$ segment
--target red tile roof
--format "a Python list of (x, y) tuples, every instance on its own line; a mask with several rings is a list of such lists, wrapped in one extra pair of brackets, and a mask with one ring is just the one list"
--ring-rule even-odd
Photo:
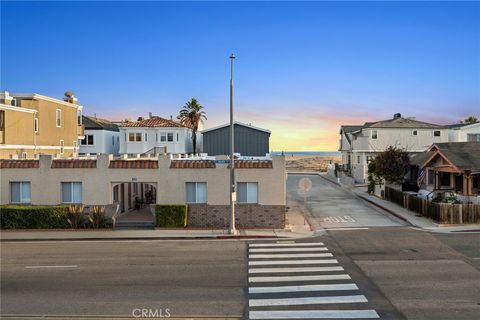
[(112, 160), (111, 162), (110, 160), (109, 168), (116, 169), (158, 169), (158, 161), (156, 160)]
[(14, 168), (39, 168), (39, 160), (19, 160), (1, 159), (0, 162), (0, 167), (1, 169)]
[(96, 160), (88, 159), (54, 159), (52, 162), (51, 168), (96, 168), (97, 166), (97, 162)]
[(188, 127), (180, 123), (175, 121), (162, 118), (157, 116), (153, 116), (153, 117), (139, 121), (133, 122), (125, 122), (120, 125), (122, 127)]
[[(273, 162), (270, 160), (235, 160), (234, 165), (235, 163), (235, 168), (242, 169), (269, 169), (273, 168)], [(230, 165), (227, 166), (230, 167)]]
[(170, 168), (175, 169), (197, 169), (214, 168), (216, 167), (215, 162), (211, 160), (172, 160), (170, 166)]

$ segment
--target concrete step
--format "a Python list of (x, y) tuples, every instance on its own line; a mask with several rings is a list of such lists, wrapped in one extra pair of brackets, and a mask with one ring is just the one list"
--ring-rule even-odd
[(115, 230), (150, 230), (155, 229), (155, 223), (152, 221), (116, 221), (115, 226)]

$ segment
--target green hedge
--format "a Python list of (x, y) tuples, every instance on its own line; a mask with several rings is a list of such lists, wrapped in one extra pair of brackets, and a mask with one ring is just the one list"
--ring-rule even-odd
[(166, 227), (175, 228), (186, 227), (187, 223), (187, 205), (183, 204), (177, 205), (156, 205), (155, 211), (156, 219), (156, 227)]
[(68, 206), (42, 206), (20, 205), (0, 205), (0, 229), (45, 229), (68, 228), (70, 227), (66, 217), (67, 217)]

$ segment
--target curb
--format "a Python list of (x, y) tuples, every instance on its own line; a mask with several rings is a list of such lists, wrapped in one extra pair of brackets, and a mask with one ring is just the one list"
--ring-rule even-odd
[(358, 194), (355, 194), (356, 196), (373, 205), (389, 213), (399, 219), (406, 222), (412, 226), (416, 226), (409, 221), (409, 220), (390, 209), (383, 206), (369, 199), (368, 198)]
[(70, 241), (74, 242), (89, 241), (129, 241), (164, 240), (217, 240), (240, 239), (267, 239), (284, 238), (276, 235), (216, 235), (214, 236), (203, 236), (181, 237), (133, 237), (111, 238), (98, 237), (90, 238), (33, 238), (5, 239), (1, 239), (0, 242), (31, 242), (36, 241), (43, 242), (52, 241), (65, 242)]

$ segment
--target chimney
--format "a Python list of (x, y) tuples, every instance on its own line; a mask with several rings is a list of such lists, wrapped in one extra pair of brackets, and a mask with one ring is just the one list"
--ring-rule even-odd
[(173, 117), (174, 116), (170, 115), (170, 120), (173, 121)]
[(393, 117), (393, 119), (397, 119), (401, 118), (401, 113), (395, 113)]
[(10, 95), (8, 91), (3, 91), (1, 92), (0, 93), (0, 103), (11, 106), (12, 105), (13, 97), (11, 96)]
[(149, 112), (149, 117), (151, 120), (152, 116), (152, 112)]
[(94, 118), (97, 119), (97, 116), (95, 112), (94, 114)]

